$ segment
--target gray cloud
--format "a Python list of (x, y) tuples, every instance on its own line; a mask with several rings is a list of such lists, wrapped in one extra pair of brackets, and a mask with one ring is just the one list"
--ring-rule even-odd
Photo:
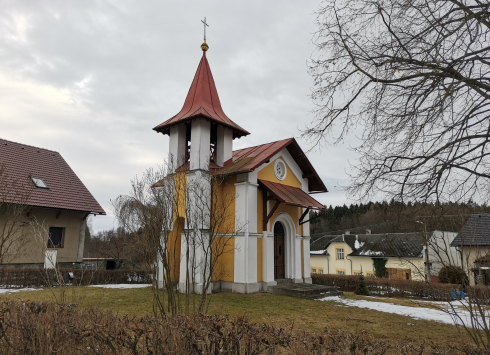
[[(200, 20), (206, 16), (210, 25), (207, 35), (210, 48), (207, 54), (223, 107), (228, 116), (253, 134), (234, 142), (234, 148), (240, 148), (295, 136), (313, 117), (308, 113), (314, 108), (308, 97), (312, 83), (307, 73), (306, 63), (314, 49), (310, 41), (315, 28), (313, 24), (316, 1), (252, 1), (242, 2), (220, 1), (70, 1), (2, 1), (0, 20), (0, 125), (2, 138), (56, 150), (60, 152), (110, 215), (94, 219), (94, 229), (99, 230), (113, 227), (110, 200), (128, 191), (131, 178), (152, 166), (160, 165), (167, 153), (168, 138), (154, 132), (151, 128), (176, 114), (181, 108), (201, 57), (202, 27)], [(356, 157), (343, 145), (312, 152), (309, 157), (331, 192), (315, 196), (323, 203), (336, 205), (345, 202), (344, 194), (333, 187), (346, 182), (347, 161)], [(310, 146), (301, 140), (304, 151)]]

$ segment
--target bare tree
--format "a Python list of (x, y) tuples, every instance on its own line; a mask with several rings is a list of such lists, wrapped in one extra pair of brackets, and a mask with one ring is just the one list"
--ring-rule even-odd
[(87, 257), (98, 257), (112, 259), (115, 261), (115, 269), (118, 269), (122, 267), (124, 261), (136, 262), (140, 261), (139, 255), (138, 236), (134, 237), (122, 228), (101, 231), (87, 238), (84, 252)]
[[(206, 312), (209, 302), (209, 294), (214, 280), (218, 280), (228, 272), (223, 266), (222, 258), (225, 254), (233, 251), (232, 237), (236, 234), (234, 216), (234, 185), (227, 183), (225, 177), (201, 172), (192, 180), (183, 172), (176, 171), (171, 160), (166, 166), (158, 170), (148, 169), (141, 178), (133, 179), (131, 191), (128, 195), (118, 197), (113, 203), (120, 226), (130, 233), (140, 237), (140, 245), (143, 249), (148, 270), (158, 279), (164, 280), (162, 293), (158, 282), (154, 282), (153, 288), (156, 311), (162, 314), (188, 313), (192, 311)], [(185, 282), (179, 284), (181, 273), (185, 274)], [(185, 267), (181, 267), (183, 259)]]
[(29, 208), (27, 204), (32, 189), (26, 184), (10, 179), (4, 165), (0, 164), (0, 264), (8, 266), (13, 261), (25, 252), (25, 247), (28, 241), (28, 230), (29, 220), (28, 216)]
[(314, 122), (302, 134), (319, 144), (342, 141), (350, 131), (361, 127), (360, 144), (354, 148), (359, 155), (359, 162), (353, 167), (352, 182), (346, 189), (352, 196), (364, 198), (381, 193), (402, 200), (467, 200), (478, 195), (485, 201), (490, 197), (490, 162), (489, 158), (490, 122), (490, 41), (490, 5), (489, 1), (471, 0), (325, 0), (316, 12), (318, 30), (314, 38), (319, 55), (310, 62), (309, 71), (316, 85), (311, 96), (317, 105)]

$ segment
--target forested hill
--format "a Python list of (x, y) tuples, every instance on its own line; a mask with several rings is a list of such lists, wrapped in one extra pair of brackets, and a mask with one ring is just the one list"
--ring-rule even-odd
[[(468, 216), (473, 212), (490, 211), (490, 207), (473, 203), (461, 204), (452, 203), (444, 204), (416, 203), (402, 203), (393, 201), (371, 202), (364, 204), (353, 204), (333, 207), (329, 206), (326, 214), (311, 221), (310, 233), (313, 237), (325, 234), (340, 234), (350, 229), (351, 233), (364, 234), (368, 228), (373, 233), (394, 233), (424, 231), (424, 225), (427, 231), (440, 230), (453, 231), (457, 232), (465, 222)], [(312, 212), (309, 217), (318, 216), (318, 212)]]

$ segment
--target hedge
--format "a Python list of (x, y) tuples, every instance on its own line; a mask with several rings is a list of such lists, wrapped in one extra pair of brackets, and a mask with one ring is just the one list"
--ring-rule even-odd
[(321, 334), (297, 331), (292, 326), (285, 329), (273, 324), (253, 323), (246, 316), (232, 317), (220, 314), (211, 316), (201, 315), (156, 317), (152, 316), (140, 317), (121, 316), (113, 312), (95, 309), (87, 310), (79, 309), (74, 305), (16, 300), (0, 301), (0, 354), (13, 354), (59, 355), (68, 354), (115, 354), (119, 355), (168, 354), (178, 355), (201, 354), (246, 354), (250, 355), (267, 354), (337, 354), (354, 355), (369, 354), (373, 355), (386, 354), (424, 355), (428, 354), (453, 355), (462, 354), (477, 355), (489, 354), (488, 350), (480, 350), (468, 345), (462, 345), (458, 348), (416, 341), (398, 340), (389, 341), (373, 339), (365, 331), (354, 334), (326, 330)]
[[(62, 269), (26, 268), (20, 268), (10, 269), (0, 269), (0, 287), (7, 288), (40, 287), (55, 286), (61, 283), (70, 284), (77, 286), (84, 285), (123, 284), (131, 283), (140, 284), (152, 283), (151, 275), (144, 271), (138, 270), (102, 270), (80, 269)], [(74, 278), (70, 281), (69, 273), (73, 273)]]
[[(428, 298), (435, 300), (446, 300), (454, 296), (455, 292), (463, 290), (461, 285), (451, 284), (432, 284), (418, 281), (402, 280), (393, 280), (385, 278), (365, 277), (365, 281), (371, 295), (390, 297)], [(341, 291), (350, 292), (354, 292), (359, 281), (359, 277), (355, 276), (323, 274), (313, 274), (312, 279), (313, 283), (316, 284), (339, 287)]]

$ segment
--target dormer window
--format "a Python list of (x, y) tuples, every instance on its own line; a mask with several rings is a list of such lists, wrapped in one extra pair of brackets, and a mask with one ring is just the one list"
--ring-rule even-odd
[(30, 176), (31, 179), (34, 184), (37, 188), (48, 189), (48, 187), (44, 180), (38, 177)]

